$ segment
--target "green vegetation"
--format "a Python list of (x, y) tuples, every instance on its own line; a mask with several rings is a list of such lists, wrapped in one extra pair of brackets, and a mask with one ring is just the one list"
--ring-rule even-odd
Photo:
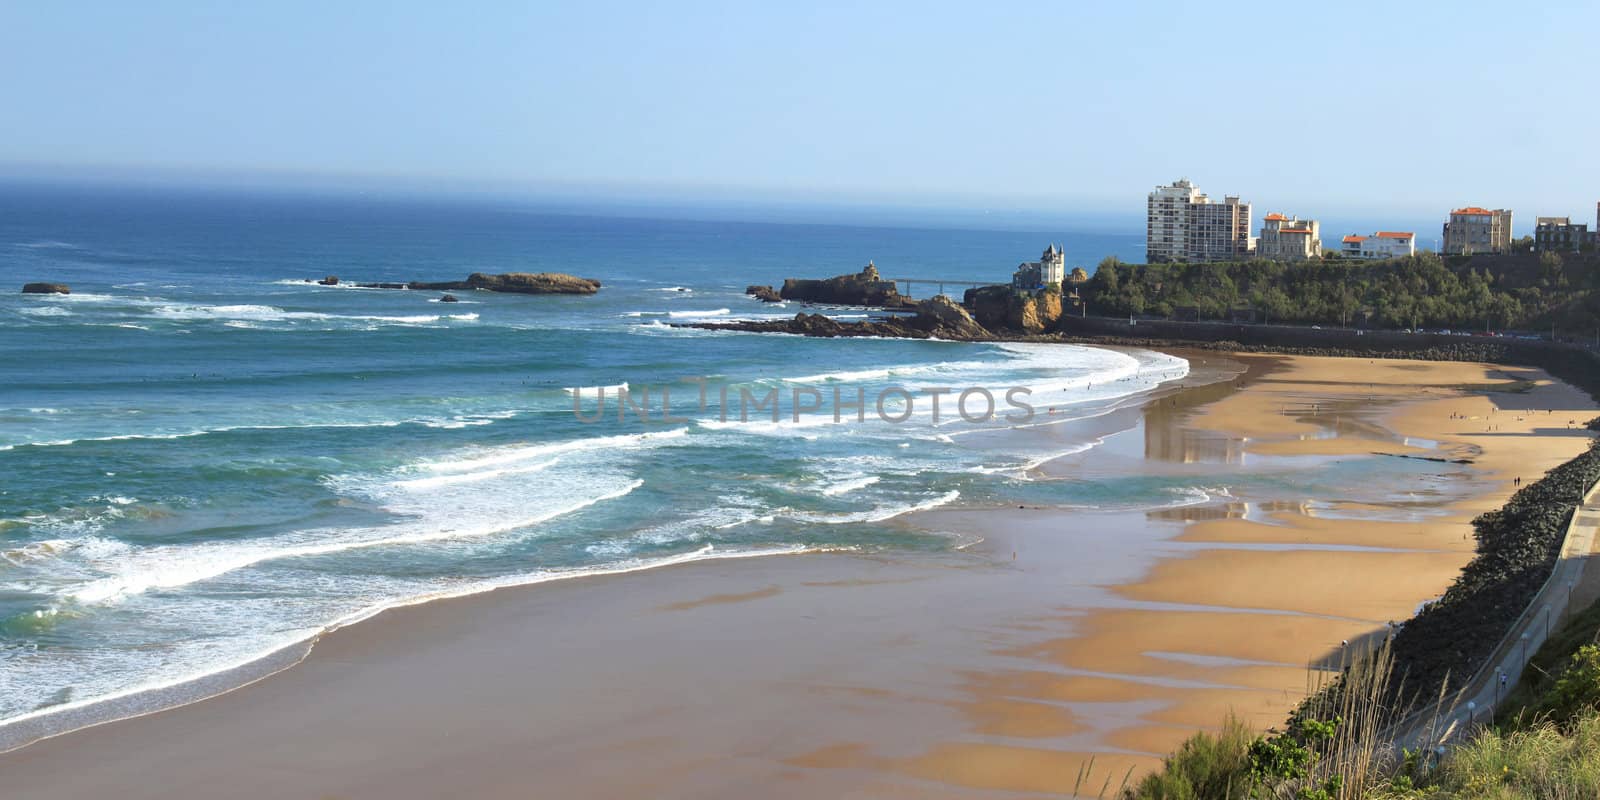
[(1329, 259), (1290, 263), (1256, 260), (1232, 263), (1184, 264), (1128, 264), (1109, 256), (1081, 290), (1094, 314), (1109, 316), (1145, 315), (1168, 318), (1194, 308), (1202, 319), (1228, 319), (1231, 310), (1252, 308), (1263, 322), (1393, 328), (1506, 329), (1548, 331), (1552, 326), (1589, 337), (1600, 329), (1600, 259), (1588, 254), (1449, 257), (1426, 253), (1406, 258), (1375, 262)]
[(1386, 648), (1349, 667), (1337, 681), (1348, 691), (1314, 693), (1311, 708), (1303, 708), (1288, 732), (1256, 736), (1232, 716), (1217, 733), (1197, 733), (1164, 762), (1164, 766), (1122, 794), (1128, 800), (1458, 800), (1483, 798), (1522, 800), (1600, 797), (1600, 632), (1600, 602), (1568, 620), (1536, 654), (1522, 682), (1509, 694), (1494, 725), (1478, 730), (1444, 753), (1405, 750), (1396, 754), (1380, 733), (1397, 716), (1389, 706), (1387, 680), (1393, 666)]
[(1413, 777), (1404, 773), (1394, 776), (1388, 786), (1364, 796), (1369, 800), (1574, 800), (1600, 797), (1600, 713), (1588, 708), (1575, 714), (1567, 726), (1547, 722), (1525, 728), (1503, 730), (1487, 729), (1450, 751), (1434, 770)]

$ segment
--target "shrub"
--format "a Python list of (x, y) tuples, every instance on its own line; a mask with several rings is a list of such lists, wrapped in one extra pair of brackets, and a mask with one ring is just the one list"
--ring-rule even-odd
[(1582, 647), (1572, 655), (1564, 670), (1557, 678), (1553, 687), (1544, 697), (1538, 708), (1539, 714), (1559, 724), (1567, 723), (1580, 714), (1600, 709), (1600, 646), (1590, 644)]
[(1163, 768), (1146, 776), (1124, 795), (1130, 800), (1243, 800), (1251, 796), (1251, 745), (1257, 738), (1244, 723), (1230, 715), (1217, 733), (1201, 732), (1191, 737), (1164, 761)]

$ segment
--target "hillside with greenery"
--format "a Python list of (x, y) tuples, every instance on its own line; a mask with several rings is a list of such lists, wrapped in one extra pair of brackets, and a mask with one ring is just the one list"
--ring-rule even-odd
[(1592, 341), (1600, 327), (1600, 253), (1448, 257), (1425, 253), (1407, 258), (1376, 262), (1327, 259), (1288, 263), (1259, 260), (1230, 263), (1184, 264), (1130, 264), (1108, 257), (1079, 289), (1092, 315), (1170, 317), (1195, 309), (1203, 320), (1226, 320), (1235, 309), (1252, 309), (1260, 322), (1397, 329), (1517, 330), (1548, 333), (1553, 324), (1561, 335)]
[(1199, 732), (1167, 758), (1162, 768), (1119, 792), (1124, 800), (1415, 800), (1561, 800), (1600, 797), (1600, 645), (1600, 608), (1598, 604), (1569, 622), (1544, 647), (1493, 723), (1473, 732), (1442, 753), (1427, 750), (1394, 752), (1374, 731), (1395, 717), (1384, 699), (1387, 652), (1378, 652), (1367, 667), (1349, 675), (1362, 689), (1295, 721), (1285, 732), (1256, 735), (1236, 719), (1227, 719), (1217, 733)]

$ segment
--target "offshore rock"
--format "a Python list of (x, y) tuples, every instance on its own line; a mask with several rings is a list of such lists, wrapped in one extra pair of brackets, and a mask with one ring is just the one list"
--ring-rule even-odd
[(870, 321), (842, 323), (821, 314), (798, 313), (794, 318), (786, 320), (735, 321), (714, 323), (683, 323), (675, 327), (771, 333), (783, 333), (826, 338), (849, 337), (928, 338), (935, 337), (958, 340), (988, 340), (994, 338), (956, 303), (941, 295), (932, 299), (916, 304), (917, 314), (912, 317), (902, 316)]
[(325, 286), (338, 286), (340, 281), (338, 277), (333, 275), (328, 275), (316, 283)]
[(26, 283), (22, 288), (22, 293), (33, 294), (70, 294), (70, 287), (64, 284), (40, 282)]
[(972, 317), (963, 307), (944, 295), (937, 295), (933, 298), (916, 303), (917, 315), (908, 322), (911, 326), (927, 331), (942, 338), (965, 339), (987, 338), (990, 333)]
[(781, 299), (835, 305), (871, 306), (889, 308), (906, 308), (913, 305), (912, 301), (900, 295), (894, 282), (882, 280), (874, 264), (869, 263), (860, 273), (852, 275), (841, 275), (821, 280), (787, 278), (778, 294)]
[(784, 299), (770, 285), (751, 285), (745, 290), (745, 294), (751, 296), (768, 303), (780, 302)]
[(595, 294), (601, 286), (601, 281), (559, 273), (507, 273), (496, 275), (473, 273), (465, 281), (447, 282), (412, 282), (406, 287), (416, 290), (480, 290), (507, 293), (536, 294)]
[(440, 302), (447, 303), (454, 303), (459, 302), (458, 298), (451, 294), (445, 294), (440, 298)]

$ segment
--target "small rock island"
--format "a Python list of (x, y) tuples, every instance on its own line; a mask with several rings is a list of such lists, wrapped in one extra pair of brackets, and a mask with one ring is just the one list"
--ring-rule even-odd
[[(506, 293), (531, 294), (595, 294), (601, 286), (601, 281), (560, 273), (529, 273), (516, 272), (499, 274), (473, 273), (464, 281), (427, 282), (421, 281), (359, 283), (349, 284), (360, 288), (383, 289), (402, 289), (432, 291), (452, 291), (479, 290)], [(339, 277), (330, 275), (318, 281), (306, 280), (325, 286), (341, 286)]]

